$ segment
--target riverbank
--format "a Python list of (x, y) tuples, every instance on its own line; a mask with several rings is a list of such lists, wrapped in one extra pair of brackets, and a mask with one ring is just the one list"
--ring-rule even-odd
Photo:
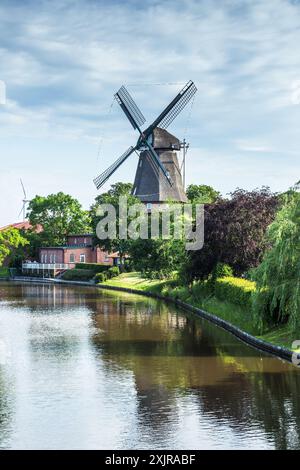
[[(212, 298), (204, 299), (190, 297), (184, 301), (179, 297), (186, 298), (178, 293), (178, 285), (175, 290), (172, 285), (173, 281), (159, 280), (149, 280), (141, 277), (140, 273), (126, 273), (118, 276), (103, 283), (96, 284), (92, 281), (88, 282), (84, 281), (70, 281), (59, 279), (15, 278), (10, 280), (20, 282), (42, 283), (42, 282), (67, 285), (97, 287), (101, 289), (105, 289), (125, 292), (135, 294), (143, 295), (174, 303), (184, 310), (189, 311), (207, 320), (224, 329), (249, 345), (257, 349), (276, 356), (285, 360), (291, 363), (293, 351), (286, 340), (288, 332), (283, 329), (279, 329), (275, 332), (271, 331), (267, 332), (263, 335), (255, 335), (239, 327), (227, 318), (230, 312), (231, 318), (238, 317), (239, 313), (236, 305), (218, 301)], [(203, 306), (206, 302), (210, 302), (210, 311), (204, 310)]]
[(241, 307), (225, 300), (220, 300), (211, 295), (191, 294), (186, 287), (178, 287), (174, 288), (172, 281), (160, 280), (151, 280), (143, 278), (138, 272), (122, 274), (114, 278), (101, 283), (101, 286), (107, 286), (138, 290), (144, 292), (156, 294), (170, 298), (174, 298), (187, 303), (194, 307), (204, 310), (220, 318), (260, 340), (270, 343), (273, 345), (291, 350), (292, 343), (296, 339), (294, 334), (287, 325), (275, 328), (260, 334), (253, 328), (252, 312), (246, 307)]

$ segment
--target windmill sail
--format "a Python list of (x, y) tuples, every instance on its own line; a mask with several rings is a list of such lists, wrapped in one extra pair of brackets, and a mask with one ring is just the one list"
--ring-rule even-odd
[(100, 189), (110, 177), (125, 161), (135, 150), (135, 148), (131, 146), (127, 150), (127, 151), (122, 154), (114, 163), (101, 174), (96, 178), (94, 179), (94, 183), (97, 189)]
[[(139, 133), (139, 137), (135, 147), (131, 147), (122, 155), (107, 169), (93, 180), (98, 190), (133, 152), (137, 151), (141, 152), (139, 166), (137, 174), (145, 187), (141, 192), (137, 176), (136, 175), (135, 187), (144, 197), (150, 186), (154, 188), (151, 193), (159, 195), (158, 200), (174, 199), (183, 202), (187, 201), (182, 184), (182, 179), (180, 169), (178, 170), (178, 162), (176, 153), (180, 148), (180, 143), (178, 139), (170, 134), (165, 130), (173, 121), (196, 93), (197, 89), (193, 82), (189, 81), (185, 86), (150, 126), (145, 130), (141, 130), (141, 126), (146, 122), (145, 118), (126, 88), (122, 86), (115, 95), (115, 98), (133, 127)], [(163, 185), (169, 189), (163, 193), (161, 191)], [(152, 180), (151, 185), (148, 180), (149, 174)], [(147, 203), (150, 199), (144, 199)]]
[(172, 182), (169, 173), (164, 166), (161, 161), (159, 157), (154, 149), (149, 142), (146, 141), (146, 144), (148, 148), (149, 153), (151, 156), (155, 165), (158, 169), (160, 169), (170, 185), (172, 185)]
[(137, 129), (143, 125), (146, 121), (146, 120), (142, 113), (127, 90), (123, 85), (119, 91), (115, 95), (115, 96), (119, 104), (132, 125), (134, 129)]
[(189, 102), (195, 93), (196, 93), (197, 89), (193, 81), (189, 81), (176, 97), (172, 101), (158, 117), (149, 128), (145, 131), (145, 135), (148, 136), (153, 132), (154, 128), (159, 127), (165, 129), (168, 127)]

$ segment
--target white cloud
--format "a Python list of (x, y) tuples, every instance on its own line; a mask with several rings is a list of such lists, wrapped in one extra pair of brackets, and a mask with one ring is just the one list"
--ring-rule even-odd
[[(190, 180), (218, 185), (221, 192), (237, 186), (253, 187), (265, 178), (276, 190), (291, 185), (297, 177), (300, 141), (299, 126), (298, 86), (300, 79), (300, 32), (299, 28), (300, 6), (286, 0), (226, 0), (222, 2), (215, 0), (153, 1), (139, 2), (51, 1), (40, 2), (38, 9), (28, 0), (24, 2), (2, 2), (0, 6), (0, 59), (3, 66), (0, 78), (7, 83), (7, 106), (0, 108), (0, 156), (10, 152), (10, 144), (32, 146), (26, 149), (28, 172), (36, 173), (36, 163), (31, 154), (40, 154), (55, 141), (64, 146), (65, 152), (60, 164), (66, 175), (70, 172), (69, 162), (73, 160), (74, 142), (96, 158), (100, 134), (105, 136), (98, 172), (104, 169), (130, 145), (136, 137), (119, 109), (115, 105), (108, 116), (114, 93), (122, 83), (130, 84), (129, 89), (150, 122), (181, 86), (166, 86), (165, 83), (180, 83), (193, 78), (199, 89), (192, 112), (187, 134), (194, 156), (197, 148), (200, 164), (187, 169)], [(185, 110), (170, 130), (181, 138), (187, 125), (189, 110)], [(134, 165), (129, 164), (130, 172), (125, 168), (114, 177), (133, 180)], [(91, 171), (92, 158), (83, 157), (87, 166), (82, 168), (82, 173)], [(43, 186), (49, 193), (55, 185), (49, 177)], [(22, 149), (15, 153), (16, 164), (22, 165)], [(265, 169), (259, 178), (254, 170), (259, 164)], [(91, 190), (87, 180), (85, 191), (89, 195)], [(150, 83), (160, 83), (164, 86), (146, 86)], [(202, 170), (204, 162), (206, 169), (204, 182)], [(205, 163), (200, 149), (205, 149)], [(59, 147), (55, 153), (62, 154)], [(5, 169), (9, 171), (9, 160)]]

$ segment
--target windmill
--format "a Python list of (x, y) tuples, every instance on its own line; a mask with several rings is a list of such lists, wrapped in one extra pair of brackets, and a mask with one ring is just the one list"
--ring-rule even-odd
[(133, 194), (145, 203), (158, 203), (173, 200), (183, 202), (187, 201), (182, 182), (182, 177), (176, 151), (180, 151), (181, 145), (180, 141), (166, 130), (168, 127), (188, 103), (197, 91), (195, 84), (190, 80), (184, 87), (147, 129), (143, 130), (141, 128), (146, 120), (126, 88), (123, 85), (115, 95), (115, 98), (134, 129), (138, 131), (139, 137), (135, 146), (130, 147), (108, 168), (93, 181), (99, 190), (115, 172), (128, 158), (133, 152), (139, 152), (139, 160), (133, 187)]
[(26, 193), (22, 179), (20, 179), (20, 181), (22, 188), (24, 196), (24, 199), (22, 200), (23, 204), (22, 208), (18, 216), (18, 218), (19, 218), (23, 211), (23, 221), (25, 221), (26, 213), (26, 206), (30, 201), (27, 197)]

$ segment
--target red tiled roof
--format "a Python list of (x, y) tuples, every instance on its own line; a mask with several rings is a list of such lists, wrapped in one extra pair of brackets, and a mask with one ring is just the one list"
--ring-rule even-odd
[[(22, 222), (14, 223), (0, 228), (0, 231), (6, 230), (10, 228), (14, 228), (20, 230), (28, 230), (32, 228), (32, 225), (28, 222), (30, 221), (24, 221)], [(40, 233), (43, 229), (41, 225), (37, 225), (36, 230), (37, 233)]]

